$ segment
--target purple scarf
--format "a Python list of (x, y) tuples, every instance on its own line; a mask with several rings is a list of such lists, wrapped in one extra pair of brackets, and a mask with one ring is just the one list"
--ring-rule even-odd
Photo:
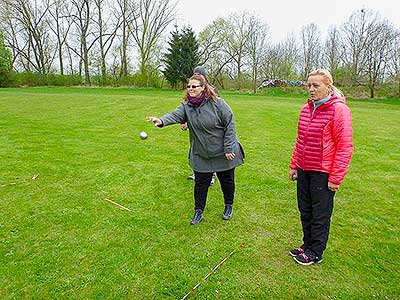
[(186, 99), (192, 106), (196, 107), (200, 106), (205, 99), (209, 97), (209, 94), (205, 92), (202, 93), (202, 94), (197, 97), (192, 97), (188, 94)]

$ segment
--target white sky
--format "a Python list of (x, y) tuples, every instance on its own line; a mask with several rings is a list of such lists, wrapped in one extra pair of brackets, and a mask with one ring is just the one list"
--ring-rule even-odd
[(257, 16), (269, 26), (269, 30), (272, 41), (277, 42), (282, 40), (291, 32), (298, 34), (302, 26), (314, 22), (319, 28), (324, 35), (330, 25), (341, 25), (355, 11), (363, 8), (373, 10), (379, 12), (381, 16), (393, 23), (396, 28), (400, 29), (400, 0), (394, 0), (297, 0), (247, 0), (243, 1), (235, 0), (178, 0), (178, 25), (180, 29), (183, 26), (190, 25), (197, 34), (219, 17), (226, 17), (233, 13), (240, 13), (246, 10)]

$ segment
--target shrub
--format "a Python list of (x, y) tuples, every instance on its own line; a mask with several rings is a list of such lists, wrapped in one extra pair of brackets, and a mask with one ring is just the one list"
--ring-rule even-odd
[(43, 74), (27, 72), (23, 72), (21, 73), (13, 73), (10, 78), (10, 86), (74, 86), (82, 84), (82, 78), (78, 75), (71, 75)]

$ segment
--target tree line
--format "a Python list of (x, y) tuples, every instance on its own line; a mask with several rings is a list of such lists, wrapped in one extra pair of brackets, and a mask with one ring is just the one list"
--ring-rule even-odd
[(75, 75), (87, 84), (95, 83), (104, 84), (133, 81), (136, 86), (160, 86), (166, 80), (170, 87), (179, 88), (190, 74), (194, 65), (204, 64), (209, 72), (209, 79), (220, 88), (251, 89), (255, 92), (261, 81), (267, 79), (304, 80), (310, 71), (317, 68), (326, 68), (330, 70), (339, 86), (367, 86), (372, 98), (378, 85), (389, 83), (396, 86), (397, 94), (400, 94), (400, 30), (375, 11), (362, 9), (352, 12), (343, 24), (334, 25), (323, 35), (317, 24), (313, 23), (303, 25), (297, 33), (290, 33), (278, 43), (271, 42), (269, 26), (258, 15), (245, 11), (216, 19), (197, 35), (188, 27), (169, 32), (177, 17), (177, 3), (169, 0), (0, 0), (0, 79), (7, 67), (17, 73), (30, 73), (44, 76), (52, 74), (62, 75)]
[(134, 72), (134, 66), (143, 78), (144, 84), (148, 84), (149, 76), (160, 67), (161, 39), (166, 29), (175, 19), (176, 3), (167, 0), (29, 0), (0, 0), (1, 6), (1, 29), (4, 34), (5, 44), (12, 54), (12, 66), (16, 71), (31, 72), (41, 74), (59, 73), (60, 75), (69, 74), (78, 74), (83, 77), (86, 84), (90, 84), (92, 73), (100, 76), (100, 82), (106, 82), (107, 77), (123, 78)]

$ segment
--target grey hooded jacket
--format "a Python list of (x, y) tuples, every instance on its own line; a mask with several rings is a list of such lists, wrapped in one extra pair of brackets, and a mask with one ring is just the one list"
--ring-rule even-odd
[[(187, 123), (190, 135), (190, 141), (189, 162), (192, 169), (198, 172), (217, 172), (231, 169), (242, 164), (244, 157), (244, 153), (236, 135), (234, 116), (232, 111), (225, 101), (220, 97), (215, 101), (210, 98), (204, 100), (201, 105), (197, 107), (193, 106), (187, 101), (183, 101), (183, 103), (173, 111), (165, 115), (160, 118), (164, 126), (180, 123)], [(231, 161), (227, 160), (225, 156), (226, 153), (235, 153), (235, 159)]]

